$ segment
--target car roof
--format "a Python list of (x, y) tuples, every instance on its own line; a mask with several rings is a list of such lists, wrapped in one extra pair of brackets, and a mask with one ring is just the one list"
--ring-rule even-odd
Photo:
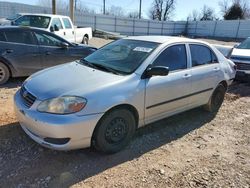
[(208, 43), (203, 41), (192, 39), (187, 38), (183, 37), (167, 36), (154, 35), (151, 35), (147, 36), (131, 36), (124, 39), (138, 40), (151, 42), (162, 43), (160, 44), (166, 43), (183, 42), (188, 42), (199, 43), (208, 44)]
[(28, 15), (29, 17), (29, 15), (40, 16), (53, 17), (67, 17), (68, 19), (68, 16), (53, 14), (46, 14), (32, 13), (19, 13), (26, 16)]
[(32, 30), (45, 31), (47, 30), (44, 29), (35, 27), (25, 26), (0, 26), (0, 30), (4, 30), (19, 29), (27, 29), (28, 31), (28, 29)]

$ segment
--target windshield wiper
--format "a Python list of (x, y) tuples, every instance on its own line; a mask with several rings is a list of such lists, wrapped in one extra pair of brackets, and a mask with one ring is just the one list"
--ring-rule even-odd
[(104, 65), (95, 63), (91, 63), (92, 65), (99, 69), (103, 70), (107, 72), (110, 72), (118, 75), (119, 74), (118, 71), (110, 67), (108, 67)]
[(97, 69), (97, 67), (92, 63), (84, 59), (80, 59), (80, 62), (89, 67)]

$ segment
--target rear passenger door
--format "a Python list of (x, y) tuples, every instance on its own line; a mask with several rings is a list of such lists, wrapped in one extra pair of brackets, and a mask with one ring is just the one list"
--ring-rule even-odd
[(188, 64), (186, 48), (185, 44), (178, 44), (171, 46), (167, 47), (156, 59), (151, 66), (163, 66), (168, 67), (170, 71), (167, 76), (154, 76), (146, 80), (146, 85), (145, 108), (145, 123), (149, 123), (162, 118), (173, 113), (180, 111), (184, 109), (188, 106), (189, 102), (189, 95), (191, 91), (191, 72), (188, 68)]
[(208, 47), (204, 45), (198, 44), (189, 44), (190, 48), (191, 59), (192, 65), (191, 71), (192, 77), (192, 89), (195, 94), (190, 99), (191, 105), (195, 106), (204, 104), (208, 102), (209, 98), (211, 95), (213, 90), (217, 85), (218, 84), (221, 72), (220, 64), (219, 64), (216, 56), (212, 50)]
[(27, 76), (41, 69), (42, 69), (41, 62), (41, 58), (39, 52), (38, 46), (35, 41), (32, 33), (30, 30), (18, 29), (11, 29), (9, 30), (5, 30), (5, 35), (7, 40), (2, 53), (2, 56), (9, 61), (17, 72), (18, 77), (19, 76)]

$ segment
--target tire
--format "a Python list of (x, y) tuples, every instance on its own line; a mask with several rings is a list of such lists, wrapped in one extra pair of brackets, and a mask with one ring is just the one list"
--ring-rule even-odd
[(136, 123), (134, 115), (129, 110), (125, 109), (114, 109), (114, 110), (110, 112), (103, 116), (103, 117), (97, 125), (96, 129), (95, 129), (92, 141), (92, 145), (99, 151), (110, 154), (115, 153), (121, 150), (126, 146), (128, 145), (134, 134), (136, 129)]
[(87, 36), (84, 36), (82, 42), (84, 44), (88, 44), (89, 39), (88, 38)]
[(207, 105), (205, 105), (205, 109), (210, 112), (214, 113), (218, 112), (218, 111), (220, 108), (224, 100), (224, 97), (226, 92), (226, 88), (221, 84), (220, 83), (214, 91)]
[(5, 83), (9, 80), (10, 76), (10, 73), (8, 67), (4, 64), (0, 62), (0, 85), (4, 84)]

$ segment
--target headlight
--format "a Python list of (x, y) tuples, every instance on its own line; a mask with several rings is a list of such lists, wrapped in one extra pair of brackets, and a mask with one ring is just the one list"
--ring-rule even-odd
[(78, 112), (84, 108), (87, 102), (87, 100), (83, 98), (79, 97), (71, 96), (61, 96), (63, 97), (54, 98), (46, 100), (42, 102), (38, 105), (37, 110), (40, 112), (52, 113), (57, 114), (67, 114), (74, 113)]

